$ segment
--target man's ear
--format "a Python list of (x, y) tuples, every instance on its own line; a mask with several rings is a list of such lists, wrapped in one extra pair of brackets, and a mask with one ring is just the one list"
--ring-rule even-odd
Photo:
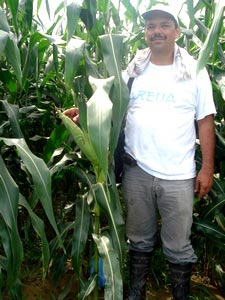
[(180, 35), (181, 32), (180, 27), (177, 27), (176, 30), (176, 39), (178, 39)]
[(146, 43), (147, 41), (146, 30), (146, 26), (144, 29), (144, 36)]

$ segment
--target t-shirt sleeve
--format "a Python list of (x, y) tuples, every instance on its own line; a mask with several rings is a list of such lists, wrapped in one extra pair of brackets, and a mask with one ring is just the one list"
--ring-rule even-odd
[(126, 70), (123, 70), (122, 73), (122, 77), (125, 83), (127, 84), (128, 80), (129, 80), (129, 76), (127, 72), (127, 68)]
[(212, 86), (207, 70), (204, 67), (204, 69), (200, 71), (196, 77), (197, 83), (197, 99), (196, 116), (196, 120), (200, 120), (207, 116), (208, 115), (212, 114), (216, 114), (216, 110), (213, 97)]

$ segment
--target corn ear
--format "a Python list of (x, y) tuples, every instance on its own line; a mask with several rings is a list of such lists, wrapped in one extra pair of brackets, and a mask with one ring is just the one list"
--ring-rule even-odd
[(94, 167), (96, 170), (96, 166), (97, 168), (99, 164), (97, 156), (94, 150), (90, 141), (89, 135), (85, 132), (68, 117), (60, 111), (58, 111), (59, 115), (59, 116), (62, 120), (65, 126), (68, 130), (72, 136), (74, 140), (84, 155), (87, 157)]

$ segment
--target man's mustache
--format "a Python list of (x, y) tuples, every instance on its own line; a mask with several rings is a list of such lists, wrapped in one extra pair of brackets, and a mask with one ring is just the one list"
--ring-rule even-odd
[(164, 40), (166, 39), (166, 37), (159, 34), (153, 34), (155, 35), (151, 37), (150, 40), (150, 41), (159, 40), (159, 39)]

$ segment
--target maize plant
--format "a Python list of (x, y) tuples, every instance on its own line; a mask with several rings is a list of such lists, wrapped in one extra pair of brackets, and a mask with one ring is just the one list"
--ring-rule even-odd
[[(125, 215), (120, 187), (115, 183), (114, 164), (114, 154), (119, 137), (120, 129), (129, 99), (129, 93), (126, 85), (122, 78), (122, 72), (137, 50), (146, 47), (144, 36), (144, 23), (140, 15), (141, 0), (134, 2), (126, 0), (81, 0), (61, 1), (52, 13), (49, 0), (13, 0), (0, 0), (0, 222), (1, 226), (0, 287), (0, 298), (23, 299), (22, 280), (22, 267), (27, 258), (27, 246), (31, 250), (38, 243), (43, 279), (50, 276), (56, 284), (67, 270), (68, 261), (72, 270), (71, 280), (76, 279), (77, 290), (75, 297), (79, 299), (98, 299), (99, 288), (104, 289), (104, 299), (122, 300), (125, 277), (123, 269), (126, 262), (126, 240), (124, 231)], [(179, 19), (181, 34), (177, 42), (181, 46), (186, 48), (198, 61), (198, 71), (206, 66), (211, 77), (217, 113), (215, 117), (216, 139), (215, 174), (214, 184), (210, 193), (200, 202), (195, 202), (193, 233), (194, 244), (204, 271), (206, 265), (210, 266), (216, 280), (224, 286), (225, 202), (225, 133), (224, 121), (225, 79), (224, 0), (214, 1), (187, 1), (182, 2), (179, 13)], [(62, 111), (73, 106), (79, 107), (80, 119), (79, 127), (64, 115)], [(41, 17), (41, 6), (50, 17), (54, 16), (48, 28)], [(60, 295), (61, 299), (65, 299), (71, 288), (70, 280)], [(201, 153), (196, 140), (197, 153), (196, 158), (197, 165), (201, 165)], [(159, 1), (148, 1), (147, 9)], [(184, 11), (187, 12), (185, 20), (181, 19)]]

